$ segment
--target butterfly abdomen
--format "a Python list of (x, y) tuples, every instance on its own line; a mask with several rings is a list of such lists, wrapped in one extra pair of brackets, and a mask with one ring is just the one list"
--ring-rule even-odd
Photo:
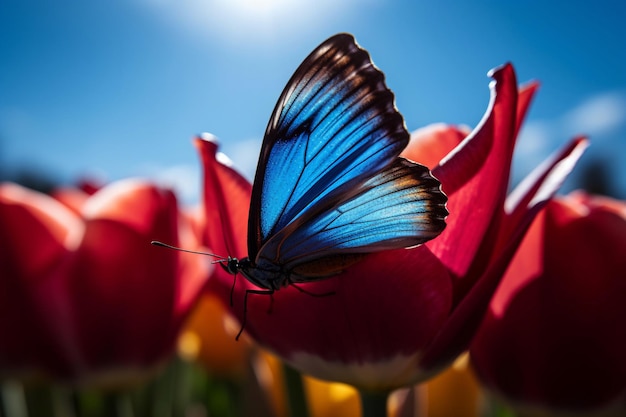
[(355, 253), (353, 254), (347, 254), (328, 256), (314, 261), (299, 265), (293, 269), (293, 273), (302, 277), (307, 277), (312, 280), (326, 278), (340, 273), (350, 266), (358, 262), (368, 254)]

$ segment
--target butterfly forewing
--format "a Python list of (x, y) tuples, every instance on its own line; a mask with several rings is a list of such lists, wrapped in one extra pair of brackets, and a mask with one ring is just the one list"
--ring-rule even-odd
[(395, 108), (393, 95), (384, 82), (384, 76), (372, 63), (368, 54), (357, 45), (351, 35), (341, 34), (329, 39), (313, 51), (298, 68), (283, 92), (273, 113), (265, 135), (253, 188), (249, 226), (248, 246), (250, 259), (255, 260), (257, 255), (278, 260), (279, 245), (270, 245), (262, 249), (266, 243), (298, 219), (313, 217), (326, 209), (330, 202), (348, 200), (359, 191), (362, 184), (389, 166), (406, 145), (409, 137), (402, 118)]

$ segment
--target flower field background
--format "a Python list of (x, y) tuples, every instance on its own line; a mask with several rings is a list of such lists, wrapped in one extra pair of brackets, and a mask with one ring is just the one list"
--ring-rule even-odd
[[(519, 6), (478, 2), (469, 6), (396, 1), (332, 2), (231, 1), (183, 2), (136, 0), (105, 5), (63, 0), (57, 5), (8, 1), (0, 13), (0, 218), (0, 417), (561, 417), (626, 417), (626, 94), (623, 4), (531, 1)], [(329, 271), (347, 264), (335, 275), (267, 291), (243, 276), (241, 262), (259, 237), (248, 236), (248, 220), (265, 207), (251, 204), (261, 124), (278, 92), (306, 48), (330, 33), (352, 31), (382, 69), (411, 135), (401, 157), (424, 164), (441, 184), (448, 214), (443, 232), (419, 246), (327, 259)], [(297, 272), (272, 259), (282, 277)], [(220, 135), (194, 134), (198, 125)], [(488, 81), (473, 82), (490, 68)], [(153, 245), (154, 240), (183, 250)]]

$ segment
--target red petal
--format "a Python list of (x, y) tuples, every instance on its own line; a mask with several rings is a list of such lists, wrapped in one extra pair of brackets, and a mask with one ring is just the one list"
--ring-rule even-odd
[(537, 91), (539, 87), (539, 82), (532, 82), (527, 84), (520, 87), (518, 95), (517, 111), (515, 133), (515, 137), (517, 137), (520, 129), (525, 119), (528, 110), (533, 98)]
[(68, 249), (76, 246), (79, 242), (82, 234), (83, 226), (81, 220), (69, 209), (54, 199), (44, 194), (32, 191), (17, 185), (8, 183), (0, 185), (0, 239), (4, 243), (0, 256), (4, 263), (18, 265), (23, 269), (18, 275), (37, 279), (42, 276), (65, 254)]
[[(178, 275), (180, 277), (180, 290), (177, 297), (175, 315), (179, 322), (176, 327), (182, 326), (182, 323), (191, 312), (193, 306), (197, 301), (209, 278), (216, 269), (216, 266), (211, 258), (190, 253), (179, 252), (179, 266)], [(201, 234), (196, 230), (198, 221), (197, 218), (181, 213), (179, 216), (178, 227), (180, 247), (198, 251), (206, 251), (200, 240)]]
[(558, 190), (577, 162), (588, 145), (587, 139), (581, 137), (573, 140), (530, 173), (515, 189), (507, 198), (505, 208), (506, 214), (499, 233), (500, 242), (506, 242), (515, 228), (523, 227), (528, 224), (536, 214)]
[(542, 175), (538, 175), (539, 182), (530, 188), (531, 192), (522, 200), (528, 203), (524, 206), (525, 212), (514, 222), (515, 226), (502, 229), (508, 231), (506, 235), (500, 235), (499, 248), (486, 271), (459, 304), (450, 317), (448, 322), (424, 356), (424, 362), (428, 368), (437, 368), (445, 366), (451, 361), (468, 348), (470, 341), (481, 321), (491, 298), (499, 284), (509, 263), (532, 221), (539, 211), (552, 197), (562, 182), (569, 173), (586, 146), (586, 142), (581, 140), (574, 140), (561, 152), (554, 158), (549, 159), (542, 170)]
[(225, 257), (230, 256), (242, 258), (247, 256), (247, 234), (248, 214), (251, 192), (251, 185), (237, 172), (217, 159), (217, 150), (218, 146), (214, 138), (207, 135), (202, 138), (196, 138), (194, 142), (201, 156), (204, 172), (204, 200), (205, 230), (204, 240), (205, 244), (215, 254)]
[(623, 217), (611, 212), (580, 207), (565, 199), (552, 201), (531, 228), (495, 296), (488, 316), (472, 345), (472, 358), (483, 380), (490, 386), (514, 401), (560, 409), (576, 409), (600, 407), (622, 398), (626, 368), (623, 353), (626, 349), (626, 334), (622, 328), (626, 316), (626, 288), (622, 274), (626, 266), (626, 223)]
[(2, 274), (0, 281), (0, 332), (3, 336), (0, 345), (0, 368), (6, 372), (41, 373), (43, 369), (67, 369), (66, 357), (61, 347), (66, 331), (60, 334), (55, 330), (67, 328), (68, 322), (63, 314), (64, 306), (59, 277), (68, 272), (68, 248), (75, 248), (82, 236), (83, 224), (67, 207), (50, 197), (13, 184), (2, 184), (0, 188), (0, 241), (4, 242), (0, 255), (0, 270)]
[(53, 191), (52, 196), (53, 197), (71, 209), (77, 214), (81, 213), (82, 209), (90, 195), (79, 189), (66, 187), (67, 188), (60, 188)]
[(491, 246), (494, 242), (492, 237), (486, 236), (489, 226), (498, 222), (508, 186), (509, 174), (515, 138), (515, 131), (518, 95), (514, 71), (511, 65), (507, 65), (493, 72), (492, 97), (489, 108), (482, 122), (469, 137), (465, 140), (433, 170), (434, 175), (441, 181), (443, 190), (449, 195), (448, 208), (450, 213), (446, 230), (437, 238), (427, 243), (430, 248), (446, 265), (457, 278), (465, 276), (481, 245)]
[(599, 212), (606, 211), (611, 212), (626, 219), (626, 202), (607, 197), (596, 195), (590, 195), (583, 191), (574, 191), (561, 199), (565, 200), (570, 206), (579, 208), (580, 211), (585, 212), (591, 209)]
[[(95, 218), (123, 224), (139, 233), (146, 233), (152, 230), (156, 218), (162, 214), (163, 210), (177, 206), (175, 196), (171, 191), (158, 188), (146, 181), (129, 179), (113, 183), (101, 189), (91, 196), (83, 208), (82, 213), (86, 220)], [(152, 239), (161, 240), (173, 244), (178, 243), (163, 239), (159, 236), (153, 236)], [(174, 217), (173, 223), (177, 222)]]
[[(410, 250), (387, 251), (371, 255), (342, 274), (322, 281), (300, 285), (305, 290), (318, 295), (334, 291), (333, 295), (316, 297), (302, 293), (292, 286), (274, 293), (273, 311), (268, 315), (269, 297), (254, 295), (248, 297), (247, 330), (259, 343), (272, 349), (285, 358), (293, 358), (294, 354), (304, 352), (326, 360), (343, 363), (362, 364), (384, 360), (402, 354), (414, 354), (424, 347), (447, 317), (451, 304), (451, 284), (445, 269), (424, 245)], [(243, 290), (238, 286), (235, 296), (236, 314), (242, 319)], [(298, 364), (299, 368), (313, 375), (322, 376), (319, 370), (307, 369), (307, 364)]]
[(179, 253), (150, 245), (152, 238), (177, 244), (177, 206), (173, 194), (144, 184), (124, 182), (99, 190), (86, 205), (90, 216), (82, 244), (75, 255), (69, 290), (72, 295), (72, 313), (81, 342), (80, 350), (85, 357), (75, 357), (77, 368), (88, 366), (95, 369), (128, 366), (151, 365), (172, 351), (177, 328), (177, 302), (183, 286), (192, 284), (179, 277)]
[(74, 307), (73, 314), (81, 341), (80, 349), (90, 367), (97, 369), (150, 364), (164, 356), (172, 347), (173, 340), (172, 327), (172, 318), (174, 314), (174, 296), (177, 292), (177, 252), (149, 246), (149, 237), (137, 234), (120, 224), (97, 219), (89, 222), (84, 242), (77, 254), (70, 290), (73, 295)]
[(466, 128), (459, 128), (443, 124), (434, 124), (412, 132), (409, 144), (402, 153), (401, 156), (420, 163), (432, 169), (438, 165), (441, 160), (461, 142), (464, 138), (468, 136), (469, 132)]

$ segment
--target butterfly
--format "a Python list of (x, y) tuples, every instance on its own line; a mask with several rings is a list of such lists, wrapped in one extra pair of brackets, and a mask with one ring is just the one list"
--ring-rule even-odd
[(265, 132), (252, 190), (248, 227), (248, 257), (240, 259), (230, 257), (218, 261), (227, 272), (236, 276), (240, 274), (260, 289), (247, 289), (245, 293), (243, 323), (237, 339), (245, 326), (248, 294), (271, 294), (287, 286), (300, 284), (328, 278), (338, 274), (370, 253), (419, 245), (439, 235), (445, 227), (447, 197), (427, 167), (398, 156), (410, 140), (402, 116), (395, 107), (394, 96), (386, 85), (383, 73), (374, 66), (367, 51), (361, 48), (351, 34), (337, 34), (319, 45), (299, 66), (280, 95)]
[(337, 34), (319, 45), (299, 66), (280, 95), (265, 132), (253, 185), (248, 226), (248, 258), (229, 258), (223, 265), (228, 272), (242, 275), (262, 291), (248, 289), (246, 293), (271, 293), (291, 284), (306, 283), (336, 275), (369, 253), (419, 245), (439, 235), (445, 227), (447, 197), (427, 167), (398, 156), (408, 143), (409, 137), (403, 118), (395, 106), (393, 93), (386, 86), (383, 73), (374, 66), (368, 53), (358, 45), (351, 34)]

